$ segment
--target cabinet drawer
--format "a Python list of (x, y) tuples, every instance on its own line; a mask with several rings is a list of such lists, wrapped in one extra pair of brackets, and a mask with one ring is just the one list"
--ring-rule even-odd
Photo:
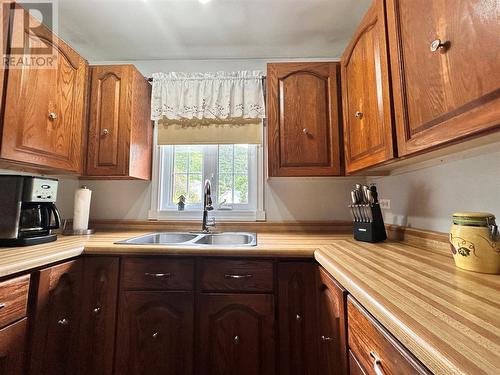
[(366, 373), (359, 363), (359, 362), (354, 355), (352, 351), (349, 350), (349, 375), (366, 375)]
[(27, 306), (29, 286), (30, 279), (30, 275), (25, 275), (0, 283), (0, 327), (3, 327), (13, 322), (26, 316), (27, 314)]
[(256, 260), (255, 261), (243, 260), (236, 260), (204, 259), (201, 264), (201, 289), (207, 291), (247, 291), (252, 292), (256, 291), (263, 292), (273, 292), (273, 262)]
[(183, 259), (125, 258), (122, 263), (122, 269), (121, 284), (123, 289), (132, 290), (192, 290), (194, 285), (194, 262), (190, 259)]
[(417, 374), (430, 374), (413, 356), (410, 352), (406, 349), (386, 330), (372, 317), (365, 311), (363, 307), (349, 296), (348, 301), (348, 339), (349, 347), (362, 368), (366, 369), (366, 374), (378, 374), (382, 373), (387, 375), (394, 374), (402, 375)]

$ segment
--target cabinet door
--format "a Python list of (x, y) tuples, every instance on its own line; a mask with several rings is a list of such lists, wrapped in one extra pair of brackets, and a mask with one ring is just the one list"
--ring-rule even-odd
[(117, 347), (115, 365), (115, 374), (126, 375), (160, 374), (165, 375), (177, 375), (192, 374), (193, 356), (193, 314), (194, 298), (191, 292), (161, 292), (127, 291), (122, 293), (119, 308), (119, 315), (117, 329)]
[(93, 176), (118, 176), (127, 174), (128, 166), (128, 149), (130, 138), (130, 102), (128, 98), (130, 87), (130, 71), (129, 66), (99, 66), (91, 67), (91, 97), (89, 113), (89, 134), (88, 145), (87, 174)]
[(385, 21), (383, 0), (375, 0), (359, 27), (352, 41), (343, 54), (341, 63), (344, 128), (344, 141), (346, 168), (346, 172), (349, 173), (381, 163), (394, 157), (393, 132), (391, 110)]
[(498, 3), (494, 0), (476, 1), (445, 0), (432, 2), (409, 0), (387, 0), (387, 15), (398, 144), (400, 155), (410, 154), (500, 127), (500, 71), (499, 67), (500, 29)]
[(273, 295), (245, 294), (204, 294), (199, 297), (199, 322), (198, 373), (209, 375), (275, 375), (274, 349), (275, 345), (273, 324), (274, 320)]
[(79, 365), (78, 340), (81, 315), (82, 285), (82, 260), (76, 260), (45, 269), (39, 272), (33, 329), (33, 343), (30, 373), (34, 375), (62, 375), (73, 374)]
[(340, 147), (340, 115), (338, 101), (339, 78), (338, 73), (338, 63), (280, 63), (267, 65), (268, 150), (268, 159), (269, 173), (270, 177), (287, 176), (332, 176), (341, 174)]
[(112, 257), (90, 257), (84, 259), (83, 283), (82, 316), (79, 353), (82, 360), (79, 369), (78, 375), (111, 375), (113, 370), (113, 360), (115, 336), (116, 310), (118, 295), (118, 284), (119, 262), (118, 258)]
[(319, 352), (320, 362), (320, 374), (344, 375), (347, 374), (347, 360), (346, 311), (346, 302), (347, 292), (341, 287), (337, 283), (324, 269), (319, 268), (318, 274), (319, 292), (319, 330), (320, 348)]
[(25, 318), (17, 322), (0, 330), (0, 375), (23, 375), (25, 366), (24, 361), (26, 338), (27, 319)]
[(12, 20), (13, 24), (10, 46), (11, 56), (17, 59), (25, 59), (30, 62), (33, 57), (38, 57), (37, 50), (50, 48), (50, 56), (53, 60), (42, 67), (24, 66), (13, 67), (8, 70), (2, 140), (0, 156), (11, 161), (26, 163), (48, 169), (80, 172), (82, 157), (82, 135), (84, 131), (84, 118), (88, 63), (73, 50), (44, 27), (29, 28), (28, 22), (23, 22), (25, 11), (17, 4)]
[(315, 283), (316, 267), (315, 263), (293, 263), (279, 263), (278, 267), (279, 273), (278, 281), (279, 285), (279, 323), (280, 373), (284, 375), (293, 375), (317, 374), (318, 352), (318, 335), (317, 331)]

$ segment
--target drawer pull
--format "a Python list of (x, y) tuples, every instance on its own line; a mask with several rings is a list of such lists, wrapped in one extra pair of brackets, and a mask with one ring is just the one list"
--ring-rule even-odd
[(94, 308), (93, 311), (94, 314), (97, 315), (100, 313), (101, 309), (102, 308), (98, 306)]
[(254, 276), (251, 274), (226, 274), (223, 276), (227, 279), (242, 279), (251, 278)]
[(302, 319), (302, 318), (301, 314), (298, 314), (297, 312), (296, 317), (296, 321), (301, 321)]
[(6, 304), (4, 303), (0, 303), (0, 309), (2, 309), (6, 307)]
[(334, 339), (334, 338), (327, 336), (322, 335), (321, 338), (322, 341), (325, 342), (333, 341)]
[(237, 335), (236, 335), (233, 340), (234, 344), (237, 345), (240, 343), (240, 337)]
[(153, 339), (157, 339), (159, 334), (159, 332), (154, 332), (152, 335), (152, 337)]
[(102, 130), (102, 136), (108, 136), (110, 132), (110, 131), (106, 128)]
[(68, 326), (69, 324), (69, 320), (67, 318), (63, 318), (59, 320), (58, 321), (57, 323), (62, 326)]
[(443, 51), (444, 52), (448, 47), (450, 43), (446, 41), (441, 41), (440, 39), (436, 39), (431, 43), (430, 48), (431, 52)]
[(57, 114), (54, 112), (50, 112), (48, 116), (49, 120), (52, 120), (53, 121), (57, 119)]
[(355, 117), (359, 119), (361, 119), (363, 117), (363, 113), (360, 111), (356, 111), (355, 113)]
[(376, 375), (385, 375), (384, 371), (382, 369), (381, 365), (382, 363), (380, 359), (377, 354), (373, 350), (372, 352), (371, 350), (370, 355), (373, 359), (373, 368)]
[(147, 272), (143, 275), (158, 278), (164, 278), (162, 277), (168, 278), (172, 275), (169, 273), (149, 273)]

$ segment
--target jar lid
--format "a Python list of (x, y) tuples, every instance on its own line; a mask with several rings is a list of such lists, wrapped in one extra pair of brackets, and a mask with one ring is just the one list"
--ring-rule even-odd
[(495, 217), (492, 213), (478, 212), (458, 212), (453, 214), (453, 223), (457, 225), (481, 226), (487, 226), (495, 221)]

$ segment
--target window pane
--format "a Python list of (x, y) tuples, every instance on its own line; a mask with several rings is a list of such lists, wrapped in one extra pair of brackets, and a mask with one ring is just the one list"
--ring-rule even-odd
[(183, 196), (187, 197), (187, 175), (183, 174), (175, 174), (174, 177), (173, 191), (172, 200), (173, 203), (177, 203), (180, 195), (185, 195)]
[(219, 148), (219, 173), (222, 174), (232, 174), (233, 172), (233, 152), (234, 146), (232, 145), (220, 145)]
[(202, 172), (203, 156), (203, 151), (199, 148), (201, 147), (196, 147), (191, 150), (190, 154), (190, 158), (189, 173), (197, 173), (201, 174)]
[(219, 177), (219, 196), (218, 201), (220, 205), (225, 199), (226, 203), (233, 203), (233, 199), (232, 194), (233, 187), (232, 182), (233, 184), (232, 175), (230, 174), (220, 174)]
[(234, 198), (234, 203), (248, 203), (248, 175), (244, 174), (246, 175), (235, 175)]
[(247, 174), (248, 172), (248, 145), (235, 145), (234, 148), (234, 173), (241, 174)]
[(201, 199), (202, 187), (201, 185), (202, 181), (202, 175), (200, 174), (190, 174), (189, 177), (189, 192), (187, 198), (187, 204), (201, 204), (201, 203), (202, 197)]
[(174, 151), (174, 172), (177, 173), (187, 173), (188, 169), (189, 150), (187, 147), (183, 146), (175, 146)]

